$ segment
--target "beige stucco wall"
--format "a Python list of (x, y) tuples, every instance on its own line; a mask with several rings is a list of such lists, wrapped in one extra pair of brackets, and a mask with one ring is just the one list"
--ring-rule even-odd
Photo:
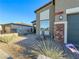
[(44, 11), (40, 13), (40, 20), (50, 19), (49, 18), (49, 10), (50, 12), (49, 8)]
[[(67, 21), (66, 9), (75, 8), (75, 7), (79, 7), (79, 0), (56, 0), (55, 3), (56, 1), (55, 12), (59, 12), (57, 11), (62, 10), (65, 12), (62, 14), (60, 15), (63, 15), (63, 20), (62, 21)], [(59, 15), (56, 15), (55, 20), (56, 21), (60, 21), (59, 19)]]
[(36, 34), (39, 35), (40, 33), (40, 14), (38, 13), (36, 13)]
[(53, 5), (48, 9), (50, 10), (49, 13), (49, 18), (50, 24), (49, 25), (50, 29), (49, 30), (51, 35), (53, 36), (54, 26), (55, 16), (54, 18), (55, 7)]

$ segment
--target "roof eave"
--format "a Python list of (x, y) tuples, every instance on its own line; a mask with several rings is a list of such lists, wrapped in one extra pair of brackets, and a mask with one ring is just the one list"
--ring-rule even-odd
[(51, 4), (52, 2), (53, 4), (54, 5), (53, 1), (50, 1), (50, 2), (41, 7), (34, 11), (35, 13), (45, 7)]

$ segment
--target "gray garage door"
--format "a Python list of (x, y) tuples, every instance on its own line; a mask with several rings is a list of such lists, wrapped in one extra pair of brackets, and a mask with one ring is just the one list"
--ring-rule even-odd
[(72, 43), (76, 45), (77, 46), (79, 46), (79, 14), (74, 14), (72, 15), (68, 15), (67, 19), (68, 17), (68, 43)]

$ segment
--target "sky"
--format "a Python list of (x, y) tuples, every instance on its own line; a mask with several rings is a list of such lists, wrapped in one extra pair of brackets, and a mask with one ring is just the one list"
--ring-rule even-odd
[(36, 15), (35, 15), (34, 11), (45, 4), (49, 2), (51, 0), (0, 0), (0, 24), (11, 23), (24, 23), (31, 24), (31, 20), (32, 21), (36, 19)]

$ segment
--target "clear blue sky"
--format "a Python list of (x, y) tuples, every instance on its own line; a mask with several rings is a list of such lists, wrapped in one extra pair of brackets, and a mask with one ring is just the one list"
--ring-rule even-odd
[(5, 23), (14, 23), (18, 22), (29, 23), (29, 25), (31, 21), (34, 20), (35, 20), (35, 15), (34, 11), (38, 8), (49, 2), (51, 0), (0, 0), (0, 24)]

